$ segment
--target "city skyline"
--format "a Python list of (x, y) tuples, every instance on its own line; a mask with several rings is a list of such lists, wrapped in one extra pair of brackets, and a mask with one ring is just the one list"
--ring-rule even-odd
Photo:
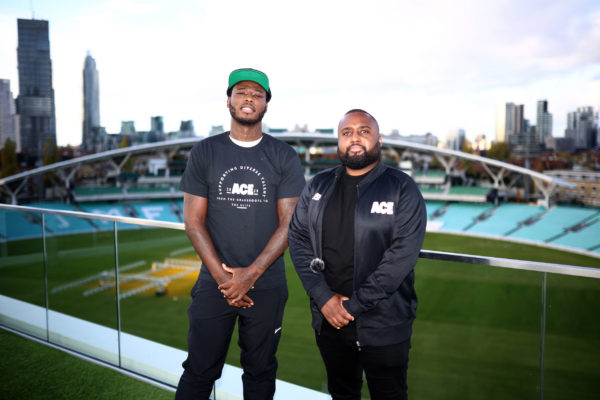
[[(536, 125), (537, 101), (545, 99), (553, 119), (553, 136), (563, 137), (568, 113), (582, 106), (600, 107), (600, 4), (592, 1), (556, 2), (497, 2), (493, 5), (470, 1), (446, 2), (435, 1), (422, 5), (405, 2), (308, 2), (297, 8), (271, 1), (257, 2), (250, 8), (242, 2), (226, 3), (185, 0), (176, 2), (127, 0), (123, 1), (100, 1), (89, 4), (68, 1), (59, 8), (48, 1), (33, 2), (35, 18), (49, 20), (56, 103), (57, 143), (79, 145), (83, 116), (81, 63), (88, 50), (94, 55), (101, 78), (102, 123), (110, 134), (118, 132), (122, 121), (135, 121), (136, 129), (148, 130), (151, 116), (163, 115), (165, 131), (177, 130), (181, 120), (193, 120), (197, 135), (207, 134), (212, 125), (229, 125), (229, 115), (224, 103), (227, 74), (236, 67), (251, 66), (264, 70), (270, 77), (274, 95), (264, 122), (272, 128), (286, 128), (307, 124), (310, 129), (335, 128), (340, 117), (349, 108), (362, 107), (377, 116), (384, 134), (396, 128), (402, 135), (432, 133), (443, 141), (448, 132), (463, 128), (469, 141), (480, 133), (494, 139), (496, 105), (511, 102), (525, 105), (525, 118)], [(33, 16), (28, 4), (5, 4), (0, 11), (0, 33), (5, 39), (0, 47), (0, 78), (9, 79), (16, 89), (16, 19)]]

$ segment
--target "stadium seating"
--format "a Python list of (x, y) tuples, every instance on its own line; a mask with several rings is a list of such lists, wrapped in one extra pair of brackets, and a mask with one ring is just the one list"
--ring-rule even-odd
[(73, 189), (75, 195), (78, 196), (103, 195), (104, 194), (123, 194), (123, 187), (77, 187)]
[(427, 216), (429, 220), (432, 219), (432, 215), (439, 209), (445, 206), (447, 202), (430, 201), (426, 201), (425, 203), (427, 212)]
[(590, 219), (590, 225), (576, 232), (568, 232), (567, 234), (556, 239), (550, 243), (560, 245), (586, 250), (595, 251), (600, 253), (600, 217), (595, 217)]
[(597, 209), (562, 206), (558, 206), (552, 208), (545, 213), (540, 220), (528, 226), (524, 226), (508, 236), (512, 237), (540, 241), (545, 242), (550, 240), (558, 235), (562, 234), (568, 228), (578, 224), (591, 217), (598, 212)]
[(469, 229), (469, 232), (485, 234), (489, 234), (502, 236), (506, 235), (512, 230), (517, 229), (520, 223), (530, 218), (543, 213), (544, 211), (543, 207), (534, 206), (525, 204), (504, 204), (494, 209), (490, 217), (484, 220), (477, 222), (474, 226)]
[[(495, 207), (489, 203), (455, 202), (428, 200), (426, 206), (429, 229), (436, 231), (462, 232), (543, 242), (600, 253), (600, 209), (563, 206), (556, 206), (547, 211), (541, 206), (523, 204), (505, 203)], [(40, 203), (30, 205), (35, 207), (88, 212), (97, 214), (133, 217), (172, 222), (183, 222), (183, 198), (169, 200), (150, 200), (139, 202), (122, 202), (118, 203), (96, 202), (82, 203), (78, 206), (56, 203)], [(28, 213), (0, 210), (0, 240), (19, 239), (41, 236), (41, 215), (36, 213)], [(51, 235), (83, 233), (98, 230), (113, 230), (113, 222), (107, 221), (48, 215), (46, 219), (47, 233)], [(143, 227), (139, 225), (118, 223), (118, 229), (135, 229)], [(581, 223), (580, 230), (572, 229)], [(526, 220), (530, 225), (523, 225)]]
[(463, 231), (473, 224), (476, 218), (483, 213), (492, 209), (494, 207), (490, 204), (451, 203), (445, 213), (434, 220), (437, 221), (442, 222), (441, 230), (456, 231)]
[(419, 184), (433, 184), (440, 185), (444, 183), (446, 179), (446, 173), (443, 171), (428, 171), (427, 173), (421, 172), (417, 172), (413, 174), (413, 179)]
[(128, 194), (139, 193), (151, 193), (170, 192), (173, 190), (169, 187), (132, 187), (126, 189)]
[(171, 201), (152, 201), (154, 202), (139, 203), (135, 203), (130, 205), (136, 210), (137, 217), (147, 219), (164, 221), (173, 222), (181, 222), (177, 216), (172, 210), (173, 205)]
[[(131, 215), (124, 210), (125, 204), (115, 203), (84, 203), (79, 206), (85, 212), (103, 215), (108, 215), (122, 217), (131, 217)], [(94, 220), (95, 225), (97, 226), (99, 230), (113, 230), (113, 222), (101, 220)], [(139, 225), (131, 224), (126, 224), (118, 222), (117, 225), (118, 229), (135, 229), (139, 228)]]
[(24, 212), (0, 209), (0, 240), (22, 239), (40, 237), (42, 236), (42, 219), (41, 214), (32, 212)]
[(425, 187), (421, 187), (420, 185), (419, 190), (423, 193), (432, 193), (443, 194), (445, 190), (444, 188), (439, 188)]
[(455, 195), (464, 195), (481, 196), (485, 196), (490, 190), (490, 188), (483, 187), (467, 186), (451, 186), (448, 194)]
[[(88, 219), (57, 215), (51, 214), (47, 214), (45, 221), (48, 234), (70, 234), (90, 232), (94, 231), (94, 227)], [(35, 207), (52, 209), (57, 210), (78, 211), (73, 204), (55, 203), (36, 203), (29, 206)]]

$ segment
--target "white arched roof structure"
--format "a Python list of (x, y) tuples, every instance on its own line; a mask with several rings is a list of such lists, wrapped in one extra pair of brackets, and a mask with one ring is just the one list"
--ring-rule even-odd
[[(11, 196), (13, 204), (16, 204), (16, 196), (30, 177), (55, 171), (68, 189), (75, 173), (82, 165), (105, 161), (110, 162), (118, 173), (131, 156), (141, 154), (155, 153), (172, 154), (182, 149), (190, 148), (205, 137), (194, 137), (127, 147), (80, 157), (37, 168), (0, 179), (0, 186)], [(482, 164), (494, 182), (494, 187), (502, 186), (502, 179), (509, 174), (513, 173), (530, 176), (544, 196), (546, 206), (548, 206), (550, 197), (556, 187), (561, 186), (572, 187), (572, 184), (563, 180), (512, 164), (484, 157), (452, 150), (442, 149), (427, 145), (402, 140), (392, 139), (383, 136), (383, 148), (391, 149), (399, 154), (406, 150), (435, 155), (448, 173), (455, 166), (457, 161), (464, 160)], [(322, 146), (337, 146), (337, 137), (334, 133), (272, 133), (271, 135), (296, 147), (305, 149), (307, 165), (311, 165), (310, 154), (310, 149)], [(20, 182), (13, 191), (7, 184), (13, 182)], [(120, 159), (118, 165), (115, 159)]]

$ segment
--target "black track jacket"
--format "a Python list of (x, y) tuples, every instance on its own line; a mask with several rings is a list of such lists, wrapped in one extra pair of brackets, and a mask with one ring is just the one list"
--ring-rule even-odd
[[(357, 185), (358, 197), (355, 211), (354, 290), (351, 299), (344, 302), (344, 306), (355, 319), (360, 346), (384, 346), (402, 342), (411, 337), (412, 323), (416, 317), (417, 299), (414, 287), (414, 269), (424, 238), (426, 227), (426, 210), (422, 196), (414, 181), (407, 174), (380, 163)], [(324, 209), (335, 185), (346, 167), (340, 166), (322, 172), (313, 177), (304, 189), (291, 220), (288, 237), (290, 252), (296, 270), (310, 299), (313, 328), (319, 333), (324, 317), (319, 310), (335, 293), (327, 286), (323, 273), (312, 272), (309, 266), (313, 259), (322, 257), (322, 223)]]

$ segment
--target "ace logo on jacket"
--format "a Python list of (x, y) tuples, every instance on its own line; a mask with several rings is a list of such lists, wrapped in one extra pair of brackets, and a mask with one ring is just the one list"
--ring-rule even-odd
[(378, 202), (374, 201), (372, 205), (371, 210), (371, 214), (375, 213), (380, 214), (394, 215), (393, 214), (393, 212), (394, 202)]

